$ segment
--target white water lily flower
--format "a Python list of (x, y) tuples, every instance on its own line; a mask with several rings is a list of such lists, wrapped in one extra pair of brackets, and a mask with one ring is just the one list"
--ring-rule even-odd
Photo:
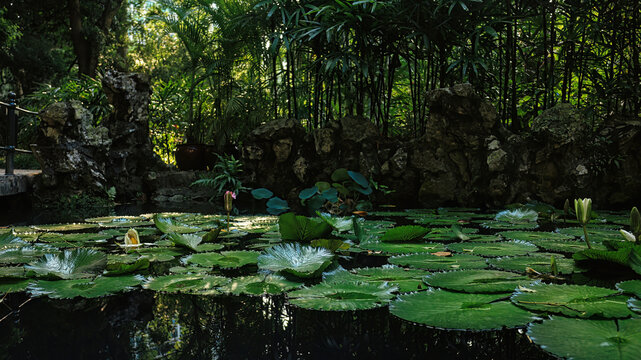
[(124, 244), (117, 244), (121, 247), (126, 249), (129, 248), (135, 248), (141, 246), (142, 244), (139, 239), (139, 235), (137, 231), (137, 230), (132, 228), (128, 230), (126, 234), (124, 236)]
[(591, 210), (592, 202), (591, 198), (585, 198), (583, 199), (575, 199), (574, 202), (577, 219), (582, 225), (586, 224), (590, 221), (592, 209)]
[(620, 229), (620, 232), (622, 235), (627, 241), (636, 242), (636, 238), (635, 235), (630, 232), (626, 231), (627, 230)]

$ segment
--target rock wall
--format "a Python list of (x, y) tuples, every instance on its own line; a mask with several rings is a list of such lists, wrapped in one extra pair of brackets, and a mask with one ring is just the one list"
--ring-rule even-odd
[(389, 195), (375, 194), (378, 203), (396, 203), (406, 206), (499, 206), (512, 202), (538, 200), (561, 206), (567, 197), (590, 196), (601, 206), (619, 207), (634, 204), (641, 194), (641, 126), (640, 121), (614, 122), (605, 124), (595, 131), (576, 110), (567, 104), (561, 104), (544, 112), (533, 122), (531, 130), (522, 135), (514, 134), (502, 126), (491, 103), (477, 94), (468, 83), (447, 88), (434, 90), (428, 94), (430, 112), (425, 135), (415, 140), (389, 139), (380, 136), (373, 124), (366, 119), (346, 117), (308, 134), (297, 120), (287, 119), (268, 123), (254, 130), (245, 143), (243, 154), (247, 182), (258, 187), (267, 187), (278, 195), (287, 197), (290, 204), (298, 203), (297, 195), (301, 189), (311, 186), (317, 181), (328, 180), (334, 169), (342, 167), (357, 171), (397, 191)]
[(138, 74), (127, 74), (116, 72), (107, 72), (103, 78), (103, 88), (113, 106), (113, 114), (98, 125), (94, 124), (93, 115), (79, 102), (75, 101), (52, 104), (40, 112), (41, 121), (36, 142), (32, 147), (35, 156), (44, 171), (36, 187), (36, 195), (42, 199), (54, 199), (63, 194), (83, 194), (91, 196), (107, 198), (107, 188), (115, 187), (117, 197), (123, 199), (131, 199), (145, 191), (144, 178), (147, 172), (163, 168), (162, 162), (154, 155), (152, 145), (149, 138), (148, 119), (148, 107), (150, 99), (149, 81), (146, 77)]

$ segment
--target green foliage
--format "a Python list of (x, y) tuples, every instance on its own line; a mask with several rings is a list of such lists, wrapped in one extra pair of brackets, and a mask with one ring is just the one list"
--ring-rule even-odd
[(332, 227), (326, 222), (321, 219), (312, 218), (308, 218), (304, 216), (299, 216), (292, 213), (287, 213), (279, 216), (279, 229), (282, 239), (285, 240), (305, 242), (326, 237), (332, 232)]
[(254, 296), (267, 294), (272, 295), (277, 295), (287, 291), (301, 287), (304, 283), (296, 281), (277, 275), (260, 275), (246, 276), (232, 279), (229, 283), (221, 287), (221, 291), (236, 295), (254, 295)]
[(415, 269), (406, 269), (394, 266), (384, 265), (383, 267), (369, 268), (359, 268), (348, 270), (341, 269), (323, 274), (323, 280), (328, 283), (344, 282), (363, 282), (378, 286), (385, 283), (398, 287), (398, 292), (409, 292), (427, 289), (427, 287), (423, 281), (423, 276), (430, 274), (426, 271)]
[(194, 233), (202, 231), (202, 229), (198, 227), (185, 224), (175, 221), (169, 217), (164, 217), (157, 214), (153, 218), (154, 223), (159, 230), (164, 233), (167, 234), (173, 233), (184, 234)]
[(39, 260), (24, 267), (30, 271), (33, 271), (40, 276), (67, 279), (85, 278), (90, 277), (99, 273), (106, 267), (107, 261), (107, 255), (99, 251), (84, 248), (82, 249), (66, 250), (62, 253), (58, 254), (46, 254)]
[(416, 241), (421, 239), (431, 231), (429, 229), (421, 226), (413, 225), (407, 225), (405, 226), (400, 226), (389, 229), (385, 233), (380, 240), (384, 242), (395, 242), (393, 241), (407, 242)]
[(103, 277), (98, 277), (94, 279), (83, 279), (61, 280), (56, 281), (40, 280), (29, 286), (29, 291), (32, 296), (46, 296), (56, 299), (71, 299), (76, 297), (91, 298), (101, 297), (119, 292), (131, 290), (136, 286), (142, 283), (143, 279), (142, 276), (130, 275), (125, 276)]
[(217, 154), (218, 160), (214, 166), (212, 173), (213, 177), (204, 176), (200, 179), (193, 182), (191, 185), (199, 185), (211, 187), (215, 190), (215, 194), (209, 201), (213, 201), (216, 197), (221, 195), (226, 191), (231, 191), (236, 194), (246, 189), (242, 184), (239, 178), (243, 165), (241, 160), (235, 159), (233, 155), (226, 155), (222, 156)]
[(469, 294), (452, 292), (441, 290), (431, 290), (400, 296), (390, 304), (390, 312), (394, 315), (406, 320), (437, 328), (457, 330), (485, 330), (520, 327), (529, 323), (533, 318), (532, 314), (514, 305), (508, 301), (500, 301), (504, 294)]
[(248, 265), (257, 263), (257, 259), (260, 253), (255, 251), (224, 251), (220, 253), (200, 253), (191, 255), (185, 259), (185, 263), (206, 267), (219, 267), (225, 269), (233, 269), (242, 267)]
[(385, 284), (373, 284), (357, 282), (322, 282), (317, 285), (288, 293), (288, 298), (290, 303), (299, 307), (307, 309), (331, 311), (365, 310), (380, 307), (385, 305), (394, 297), (393, 293), (399, 289)]
[(434, 273), (425, 277), (425, 282), (430, 286), (442, 288), (448, 290), (470, 293), (511, 293), (519, 286), (530, 284), (533, 281), (526, 276), (509, 272), (490, 270), (462, 270), (456, 271)]
[(542, 347), (547, 351), (561, 358), (568, 358), (590, 360), (610, 359), (625, 360), (637, 359), (641, 350), (641, 339), (638, 335), (641, 331), (641, 319), (615, 320), (587, 320), (567, 318), (561, 316), (557, 316), (539, 323), (533, 323), (529, 326), (527, 336), (536, 344)]
[(573, 256), (574, 260), (581, 263), (589, 263), (594, 262), (603, 264), (604, 263), (611, 263), (630, 268), (638, 274), (641, 274), (641, 245), (636, 245), (635, 243), (607, 240), (603, 243), (609, 250), (588, 249), (574, 253)]

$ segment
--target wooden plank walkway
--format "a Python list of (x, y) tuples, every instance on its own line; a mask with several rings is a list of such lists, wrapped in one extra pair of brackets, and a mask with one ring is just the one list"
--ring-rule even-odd
[(30, 191), (32, 185), (34, 180), (35, 176), (41, 174), (42, 170), (22, 170), (18, 169), (14, 170), (14, 175), (5, 175), (5, 169), (0, 169), (0, 197), (5, 196), (14, 195)]

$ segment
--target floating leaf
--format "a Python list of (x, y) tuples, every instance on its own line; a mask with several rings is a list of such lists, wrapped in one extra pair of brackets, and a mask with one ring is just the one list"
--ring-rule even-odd
[(292, 244), (287, 244), (277, 245), (268, 249), (258, 257), (258, 264), (259, 268), (276, 272), (279, 271), (285, 271), (299, 277), (311, 277), (320, 276), (321, 272), (330, 264), (333, 258), (333, 254), (326, 249), (322, 248), (316, 248), (309, 246), (303, 246), (296, 243)]
[(146, 220), (140, 216), (105, 216), (103, 217), (97, 217), (85, 219), (85, 222), (98, 223), (127, 223), (141, 221)]
[(32, 296), (46, 296), (57, 299), (69, 299), (77, 297), (91, 298), (100, 297), (124, 291), (130, 290), (134, 287), (142, 283), (143, 277), (135, 275), (127, 275), (125, 276), (103, 277), (98, 277), (94, 279), (78, 279), (51, 281), (47, 280), (40, 280), (31, 285), (28, 289)]
[(394, 243), (372, 242), (365, 243), (360, 246), (363, 249), (373, 251), (379, 251), (385, 254), (402, 254), (425, 253), (431, 253), (443, 251), (445, 250), (445, 245), (438, 243)]
[(302, 308), (315, 310), (332, 311), (365, 310), (385, 306), (394, 297), (393, 292), (397, 291), (396, 287), (391, 286), (384, 284), (379, 285), (357, 282), (334, 282), (332, 283), (322, 282), (317, 285), (288, 293), (288, 300), (292, 304)]
[(231, 281), (227, 278), (219, 276), (213, 276), (201, 274), (173, 274), (154, 278), (143, 285), (144, 288), (156, 291), (178, 293), (198, 294), (203, 295), (219, 294), (221, 292), (217, 289)]
[(552, 232), (530, 231), (505, 231), (503, 232), (497, 233), (508, 240), (519, 240), (523, 241), (540, 240), (570, 240), (574, 238), (574, 236), (565, 234)]
[(536, 222), (526, 223), (528, 222), (522, 223), (512, 223), (500, 221), (492, 220), (475, 220), (474, 223), (479, 223), (481, 227), (491, 229), (505, 229), (509, 230), (516, 229), (529, 230), (538, 228), (538, 224)]
[(482, 269), (487, 267), (487, 264), (484, 258), (474, 255), (460, 254), (446, 257), (427, 254), (414, 254), (410, 255), (394, 256), (388, 259), (389, 263), (401, 266), (409, 266), (409, 267), (436, 271), (437, 270), (449, 270), (472, 269)]
[(56, 233), (44, 233), (38, 237), (38, 242), (100, 242), (104, 242), (114, 236), (102, 233), (68, 233), (64, 234)]
[(6, 232), (8, 233), (0, 234), (0, 249), (15, 248), (24, 246), (30, 244), (19, 237), (10, 232)]
[(32, 281), (28, 279), (12, 278), (0, 278), (0, 294), (19, 292), (26, 290), (29, 285)]
[(256, 251), (224, 251), (220, 253), (201, 253), (188, 256), (185, 260), (187, 264), (193, 264), (205, 267), (218, 267), (226, 269), (239, 268), (246, 265), (257, 263), (257, 259), (260, 253)]
[(397, 227), (387, 230), (383, 236), (381, 237), (380, 241), (385, 242), (392, 242), (396, 241), (407, 242), (415, 241), (421, 239), (429, 233), (429, 229), (421, 226), (413, 225), (408, 225), (406, 226), (401, 226)]
[(641, 352), (641, 319), (617, 320), (592, 320), (574, 319), (557, 316), (539, 323), (533, 323), (529, 326), (528, 335), (533, 342), (548, 352), (562, 358), (588, 360), (616, 359), (621, 360), (633, 360), (638, 359)]
[(12, 266), (8, 267), (0, 267), (0, 279), (6, 279), (11, 278), (16, 279), (29, 277), (27, 273), (25, 268), (22, 266)]
[[(489, 259), (488, 261), (491, 266), (498, 269), (526, 273), (526, 269), (530, 268), (540, 273), (544, 273), (551, 274), (551, 257), (535, 254), (530, 256), (526, 256), (504, 257), (496, 259)], [(571, 274), (575, 272), (581, 272), (585, 270), (576, 266), (575, 262), (573, 260), (560, 257), (557, 257), (555, 261), (559, 274)]]
[[(600, 242), (607, 240), (615, 240), (619, 241), (622, 239), (621, 235), (618, 230), (598, 229), (588, 229), (589, 239), (591, 243)], [(567, 228), (558, 229), (559, 233), (583, 238), (584, 236), (583, 228), (579, 227), (571, 227)]]
[(340, 232), (345, 232), (353, 229), (353, 217), (338, 217), (332, 216), (328, 214), (317, 212), (317, 216), (327, 223), (334, 229)]
[(128, 263), (126, 262), (108, 262), (105, 271), (104, 276), (114, 276), (134, 273), (135, 272), (149, 268), (150, 263), (149, 258), (143, 256), (137, 259), (136, 261)]
[(25, 266), (27, 269), (35, 272), (41, 276), (55, 277), (65, 279), (71, 279), (89, 277), (93, 276), (101, 272), (105, 267), (107, 263), (107, 255), (99, 251), (91, 249), (76, 249), (72, 250), (66, 250), (62, 253), (58, 254), (45, 254), (41, 259), (30, 265)]
[(497, 301), (505, 295), (499, 294), (474, 294), (458, 293), (441, 290), (434, 290), (409, 294), (400, 296), (390, 304), (390, 312), (397, 317), (410, 321), (438, 328), (460, 330), (496, 330), (504, 328), (513, 328), (523, 326), (533, 320), (533, 315), (527, 311), (520, 308), (507, 301)]
[(293, 213), (287, 213), (279, 216), (279, 230), (283, 240), (299, 241), (304, 242), (308, 242), (312, 240), (327, 237), (332, 231), (332, 227), (326, 222), (320, 219), (311, 219), (304, 216), (298, 216)]
[(32, 228), (37, 230), (51, 232), (67, 232), (80, 231), (99, 228), (99, 224), (87, 223), (72, 223), (68, 224), (60, 224), (38, 225), (33, 225)]
[[(548, 251), (564, 253), (569, 254), (584, 250), (587, 248), (585, 242), (580, 240), (533, 240), (532, 243), (538, 247), (544, 250)], [(602, 244), (596, 243), (592, 244), (592, 248), (596, 250), (606, 250), (606, 247)]]
[(47, 246), (23, 246), (25, 247), (11, 248), (7, 248), (0, 251), (0, 264), (22, 264), (31, 262), (36, 260), (46, 254), (54, 254), (59, 253), (59, 249)]
[(502, 222), (506, 222), (512, 224), (523, 224), (536, 223), (538, 219), (538, 213), (532, 209), (518, 208), (520, 209), (509, 210), (505, 210), (497, 213), (494, 219), (496, 221)]
[(145, 248), (136, 250), (137, 253), (144, 256), (148, 258), (150, 262), (163, 262), (173, 260), (176, 256), (180, 256), (184, 255), (184, 252), (176, 248), (168, 248), (158, 247), (156, 248)]
[(526, 276), (510, 272), (491, 270), (461, 270), (448, 272), (434, 273), (425, 277), (425, 281), (428, 285), (456, 291), (471, 293), (512, 293), (518, 286), (530, 284), (533, 281)]
[(399, 292), (408, 292), (422, 290), (427, 288), (423, 281), (423, 276), (430, 274), (426, 271), (417, 269), (407, 269), (388, 265), (388, 266), (372, 268), (360, 268), (352, 269), (348, 271), (343, 269), (324, 274), (323, 279), (326, 282), (363, 282), (372, 284), (377, 286), (384, 283), (388, 283), (397, 287)]
[(350, 244), (338, 239), (319, 239), (310, 241), (310, 245), (314, 247), (321, 247), (333, 252), (340, 250), (346, 250), (350, 249)]
[(604, 245), (613, 250), (586, 249), (575, 253), (573, 255), (574, 260), (581, 263), (600, 262), (608, 262), (629, 267), (638, 274), (641, 274), (641, 245), (636, 245), (635, 243), (619, 241), (605, 240)]
[(265, 275), (257, 274), (259, 275), (247, 276), (233, 279), (227, 284), (222, 287), (220, 291), (236, 295), (246, 294), (244, 295), (261, 295), (265, 294), (276, 295), (297, 288), (301, 287), (304, 283), (286, 279), (287, 278), (275, 274)]
[(167, 238), (172, 241), (175, 245), (183, 247), (191, 250), (196, 251), (198, 246), (203, 240), (202, 236), (191, 234), (184, 234), (170, 233)]
[(510, 299), (513, 303), (529, 310), (563, 314), (567, 316), (585, 318), (593, 317), (608, 318), (625, 318), (634, 315), (627, 307), (628, 296), (623, 296), (617, 291), (604, 288), (582, 285), (569, 285), (545, 284), (539, 283), (518, 290)]
[(487, 257), (506, 256), (523, 255), (537, 251), (539, 249), (534, 245), (529, 243), (517, 241), (513, 241), (509, 242), (489, 243), (477, 243), (465, 242), (448, 244), (447, 249), (461, 253), (467, 253)]
[(193, 233), (201, 231), (203, 230), (199, 227), (193, 226), (173, 221), (172, 218), (167, 217), (163, 217), (156, 215), (153, 219), (156, 226), (159, 230), (166, 234), (173, 233), (178, 233), (180, 234)]
[(628, 281), (620, 282), (616, 284), (616, 288), (625, 293), (634, 295), (640, 298), (641, 298), (641, 280), (630, 280)]
[(251, 191), (251, 195), (256, 199), (258, 200), (267, 199), (271, 198), (273, 196), (273, 192), (265, 188), (259, 188)]

